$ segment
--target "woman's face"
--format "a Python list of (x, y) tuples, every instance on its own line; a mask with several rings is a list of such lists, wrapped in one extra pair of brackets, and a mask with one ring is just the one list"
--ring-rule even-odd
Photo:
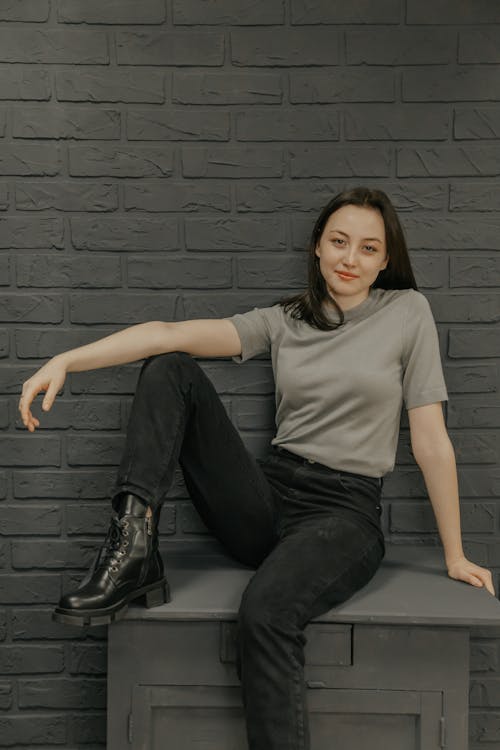
[[(376, 209), (349, 204), (341, 207), (330, 215), (315, 250), (315, 254), (319, 259), (320, 270), (327, 286), (328, 293), (335, 298), (341, 309), (346, 310), (359, 304), (368, 296), (370, 287), (376, 279), (380, 270), (385, 269), (389, 260), (386, 249), (385, 227), (381, 213)], [(348, 278), (341, 276), (342, 271), (353, 276)]]

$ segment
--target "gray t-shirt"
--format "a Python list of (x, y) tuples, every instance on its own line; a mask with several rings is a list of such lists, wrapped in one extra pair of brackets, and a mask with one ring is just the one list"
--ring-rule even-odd
[[(295, 320), (278, 304), (229, 317), (240, 337), (242, 353), (232, 358), (237, 364), (261, 354), (270, 354), (274, 373), (277, 433), (271, 442), (305, 458), (310, 458), (334, 469), (376, 477), (382, 476), (394, 469), (403, 400), (407, 409), (448, 399), (441, 361), (437, 331), (429, 302), (423, 294), (413, 289), (393, 290), (370, 288), (369, 296), (358, 305), (344, 312), (345, 324), (336, 330), (321, 331), (300, 320)], [(324, 302), (325, 313), (333, 321), (340, 319), (334, 307)]]

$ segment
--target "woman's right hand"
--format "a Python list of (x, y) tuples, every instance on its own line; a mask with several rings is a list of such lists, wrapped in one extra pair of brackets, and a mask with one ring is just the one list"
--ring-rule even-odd
[(22, 394), (19, 403), (19, 410), (24, 424), (32, 433), (40, 424), (39, 420), (32, 415), (30, 408), (33, 401), (37, 394), (44, 391), (45, 395), (43, 399), (42, 407), (45, 412), (49, 410), (58, 392), (63, 386), (66, 378), (67, 370), (64, 360), (60, 356), (56, 356), (51, 359), (23, 383)]

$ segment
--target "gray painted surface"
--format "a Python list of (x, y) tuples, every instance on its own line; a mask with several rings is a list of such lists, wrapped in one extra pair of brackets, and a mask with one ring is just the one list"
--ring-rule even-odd
[[(500, 602), (484, 590), (473, 589), (448, 578), (437, 549), (389, 545), (381, 566), (370, 582), (350, 599), (311, 621), (306, 627), (305, 671), (313, 750), (329, 750), (333, 741), (340, 750), (356, 750), (360, 747), (401, 750), (439, 750), (444, 747), (464, 750), (468, 747), (469, 625), (497, 625), (500, 617)], [(236, 673), (234, 641), (237, 612), (242, 593), (253, 572), (224, 556), (201, 555), (179, 555), (171, 559), (168, 577), (173, 601), (156, 608), (131, 607), (124, 619), (110, 626), (108, 661), (108, 750), (174, 747), (243, 750), (247, 747), (239, 681)]]
[[(21, 0), (0, 5), (0, 356), (4, 358), (0, 390), (0, 716), (4, 746), (101, 750), (105, 744), (106, 628), (83, 632), (51, 622), (51, 610), (61, 594), (80, 581), (108, 525), (110, 496), (141, 363), (71, 375), (51, 412), (41, 414), (40, 397), (32, 408), (42, 425), (35, 435), (25, 432), (16, 410), (22, 382), (52, 356), (142, 321), (225, 316), (267, 303), (302, 286), (304, 267), (301, 251), (319, 209), (343, 186), (367, 183), (386, 189), (401, 214), (419, 287), (430, 301), (437, 321), (450, 400), (444, 415), (457, 456), (465, 553), (475, 562), (492, 569), (498, 592), (500, 497), (498, 367), (500, 101), (499, 4), (494, 0), (473, 3), (423, 0), (277, 0), (206, 2), (199, 0), (108, 0)], [(240, 368), (226, 361), (202, 362), (251, 452), (263, 455), (273, 431), (273, 381), (268, 361), (253, 361)], [(383, 527), (387, 541), (440, 546), (434, 517), (409, 446), (408, 423), (404, 414), (395, 471), (384, 484)], [(470, 750), (498, 750), (500, 625), (471, 628), (469, 718)], [(168, 563), (171, 550), (218, 548), (193, 510), (178, 470), (162, 516), (162, 550)], [(466, 594), (484, 600), (486, 593), (471, 588)], [(465, 597), (467, 584), (451, 582)]]

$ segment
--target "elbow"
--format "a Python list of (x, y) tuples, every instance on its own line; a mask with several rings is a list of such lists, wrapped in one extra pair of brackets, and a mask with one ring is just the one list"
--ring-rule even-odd
[(454, 449), (450, 439), (447, 433), (438, 439), (435, 438), (426, 440), (421, 439), (417, 442), (412, 442), (411, 447), (414, 458), (419, 467), (433, 461), (440, 462), (446, 460), (451, 456), (455, 457)]

